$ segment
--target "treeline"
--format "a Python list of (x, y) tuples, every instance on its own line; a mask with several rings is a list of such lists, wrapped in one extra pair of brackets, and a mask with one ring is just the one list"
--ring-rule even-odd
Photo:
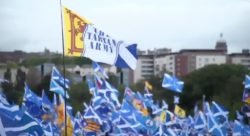
[[(242, 94), (244, 89), (243, 82), (246, 74), (249, 74), (249, 72), (244, 66), (240, 65), (226, 64), (220, 65), (209, 65), (205, 67), (195, 71), (179, 80), (181, 80), (185, 82), (184, 88), (182, 93), (178, 94), (171, 91), (165, 89), (161, 87), (162, 81), (162, 77), (158, 76), (149, 77), (148, 81), (153, 87), (152, 92), (154, 96), (154, 99), (159, 101), (164, 100), (169, 104), (169, 109), (172, 110), (173, 108), (173, 96), (176, 95), (180, 97), (180, 106), (184, 108), (188, 114), (193, 115), (193, 109), (196, 102), (198, 102), (200, 110), (202, 110), (202, 96), (205, 95), (208, 102), (215, 101), (220, 104), (228, 108), (230, 112), (230, 117), (231, 119), (236, 117), (235, 110), (240, 110), (244, 104), (242, 101)], [(81, 82), (76, 84), (72, 84), (69, 90), (70, 98), (69, 103), (73, 106), (74, 112), (83, 110), (83, 106), (82, 103), (84, 102), (89, 103), (91, 96), (89, 92), (88, 85), (86, 82)], [(49, 91), (50, 79), (50, 75), (46, 75), (48, 76), (43, 77), (40, 83), (30, 88), (37, 94), (41, 96), (43, 88), (52, 101), (53, 93)], [(112, 84), (119, 90), (120, 94), (119, 100), (122, 100), (124, 94), (125, 86), (123, 85), (118, 85), (116, 82), (116, 77), (111, 77), (108, 81)], [(137, 82), (139, 83), (130, 86), (131, 90), (140, 92), (144, 94), (144, 82)], [(13, 95), (8, 95), (10, 101), (18, 102), (23, 96), (23, 94), (17, 94), (15, 90), (5, 90), (5, 92), (10, 92), (15, 93), (15, 99)]]
[[(39, 58), (32, 58), (25, 60), (21, 63), (21, 65), (27, 67), (31, 66), (35, 66), (39, 65), (43, 63), (52, 63), (56, 65), (62, 65), (63, 63), (63, 59), (62, 55), (58, 56), (50, 57), (45, 58), (47, 57)], [(72, 64), (82, 66), (84, 64), (92, 64), (92, 62), (89, 58), (81, 57), (67, 57), (66, 55), (65, 60), (65, 64)]]

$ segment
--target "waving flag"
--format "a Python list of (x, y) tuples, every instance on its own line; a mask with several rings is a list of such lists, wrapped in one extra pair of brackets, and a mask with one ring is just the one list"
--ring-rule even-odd
[(42, 105), (42, 98), (38, 96), (32, 91), (31, 91), (26, 83), (25, 84), (25, 93), (23, 97), (23, 100), (26, 101), (26, 100), (31, 101), (35, 103), (40, 106)]
[(250, 89), (250, 78), (247, 74), (245, 77), (245, 81), (244, 84), (246, 89)]
[(240, 111), (236, 111), (236, 115), (238, 120), (241, 122), (243, 121), (243, 116), (238, 112)]
[(179, 97), (178, 96), (174, 96), (174, 102), (175, 104), (179, 104)]
[(15, 118), (16, 115), (19, 110), (19, 106), (17, 105), (7, 105), (1, 102), (0, 103), (0, 112), (6, 116), (8, 116), (10, 118)]
[(250, 117), (250, 107), (245, 105), (245, 107), (244, 105), (241, 110), (249, 119)]
[[(58, 70), (57, 71), (56, 67), (53, 66), (53, 68), (51, 78), (52, 79), (57, 82), (60, 86), (64, 88), (64, 84), (65, 86), (65, 88), (68, 89), (70, 85), (70, 84), (69, 80), (62, 76)], [(64, 82), (65, 80), (65, 83)]]
[(12, 118), (8, 118), (8, 117), (4, 115), (0, 112), (0, 130), (1, 128), (0, 135), (3, 136), (18, 136), (22, 134), (41, 135), (43, 135), (43, 130), (41, 126), (32, 118), (26, 113), (25, 113), (20, 121), (13, 120)]
[(229, 112), (227, 111), (229, 110), (224, 107), (220, 105), (213, 101), (212, 104), (213, 104), (212, 108), (212, 112), (214, 117), (219, 119), (220, 120), (227, 121)]
[(106, 73), (104, 69), (97, 63), (93, 61), (93, 66), (94, 72), (98, 72), (102, 73), (102, 74), (105, 78), (109, 78)]
[(45, 108), (50, 109), (52, 106), (52, 104), (48, 98), (44, 90), (43, 89), (42, 96), (42, 106)]
[[(51, 79), (50, 87), (50, 91), (54, 92), (63, 96), (64, 98), (65, 94), (65, 89), (64, 91), (63, 87), (60, 86), (55, 80)], [(69, 98), (69, 96), (66, 90), (66, 98)]]
[(236, 119), (234, 122), (233, 135), (236, 136), (240, 136), (242, 135), (241, 131), (242, 133), (243, 127), (240, 122), (239, 123)]
[(42, 107), (40, 107), (34, 103), (30, 101), (26, 101), (26, 105), (28, 113), (35, 118), (36, 118), (41, 120), (43, 115), (45, 114), (43, 110), (40, 108)]
[(175, 105), (174, 112), (175, 114), (182, 118), (185, 118), (186, 114), (184, 110), (177, 105)]
[(176, 92), (181, 93), (184, 85), (184, 82), (180, 81), (176, 78), (167, 74), (164, 74), (164, 78), (162, 83), (162, 87)]
[(242, 101), (247, 102), (245, 103), (250, 103), (250, 97), (249, 93), (247, 89), (244, 89), (243, 94)]
[(208, 128), (209, 132), (213, 134), (213, 135), (220, 136), (226, 136), (226, 131), (225, 127), (221, 125), (219, 121), (210, 114), (209, 116), (208, 114)]
[[(116, 66), (117, 67), (135, 69), (137, 64), (137, 44), (127, 44), (123, 41), (114, 39), (102, 31), (101, 31), (96, 28), (88, 21), (67, 8), (63, 7), (64, 28), (65, 46), (65, 54), (69, 56), (86, 57), (91, 59), (96, 62), (100, 62)], [(76, 24), (73, 22), (78, 22)]]

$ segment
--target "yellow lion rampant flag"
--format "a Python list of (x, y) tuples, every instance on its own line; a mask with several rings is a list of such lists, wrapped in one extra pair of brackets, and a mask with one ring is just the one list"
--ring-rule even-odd
[(149, 81), (145, 81), (145, 86), (150, 90), (154, 89), (153, 88), (153, 86), (152, 85), (147, 82)]
[(67, 116), (67, 126), (64, 126), (64, 128), (61, 133), (62, 136), (65, 136), (65, 132), (67, 128), (67, 136), (72, 136), (73, 134), (73, 127), (70, 116)]
[(65, 55), (69, 56), (73, 56), (80, 57), (83, 51), (84, 47), (83, 34), (87, 26), (87, 24), (92, 24), (91, 22), (73, 12), (65, 7), (62, 7), (63, 16), (64, 34), (64, 41), (65, 51)]
[(175, 105), (174, 113), (180, 117), (183, 118), (187, 117), (186, 116), (186, 114), (184, 110), (177, 105)]

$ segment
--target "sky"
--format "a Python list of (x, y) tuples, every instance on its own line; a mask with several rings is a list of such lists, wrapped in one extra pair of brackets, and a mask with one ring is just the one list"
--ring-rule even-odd
[[(220, 33), (223, 33), (223, 37), (227, 42), (229, 52), (239, 52), (244, 48), (250, 49), (250, 0), (62, 0), (62, 4), (93, 23), (95, 27), (107, 33), (112, 37), (119, 40), (123, 40), (129, 43), (137, 43), (139, 49), (144, 50), (158, 48), (171, 48), (173, 52), (179, 51), (181, 49), (213, 49), (219, 37)], [(0, 0), (0, 51), (23, 50), (29, 52), (43, 51), (45, 47), (53, 51), (62, 52), (62, 34), (60, 4), (60, 0)]]

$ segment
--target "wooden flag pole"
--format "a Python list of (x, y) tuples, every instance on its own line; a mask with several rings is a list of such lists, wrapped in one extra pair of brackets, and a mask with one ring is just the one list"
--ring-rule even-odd
[(66, 107), (67, 109), (66, 104), (66, 92), (67, 90), (65, 86), (65, 75), (66, 77), (65, 70), (65, 53), (64, 42), (64, 38), (63, 23), (63, 17), (62, 8), (62, 4), (61, 0), (60, 1), (60, 5), (61, 21), (61, 26), (62, 30), (61, 28), (62, 39), (62, 43), (63, 57), (62, 55), (63, 59), (63, 71), (64, 81), (63, 85), (64, 91), (64, 105), (65, 121), (65, 136), (67, 136), (67, 112)]

